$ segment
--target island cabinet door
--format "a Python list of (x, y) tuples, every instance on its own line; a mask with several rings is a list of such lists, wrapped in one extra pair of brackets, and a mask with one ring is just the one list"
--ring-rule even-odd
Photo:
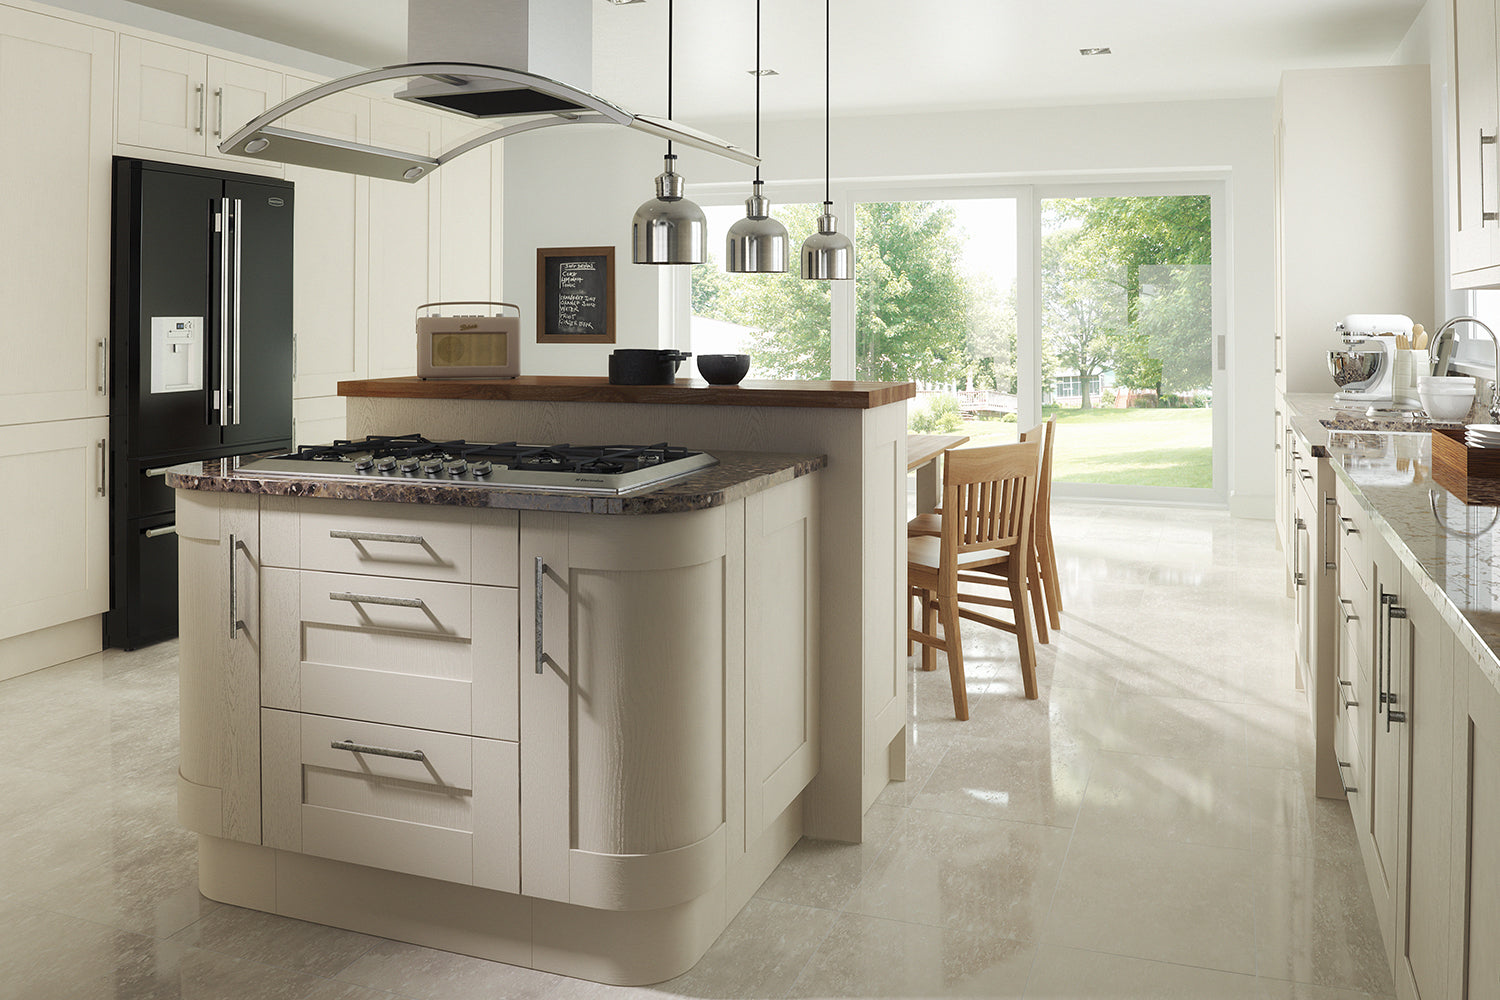
[(1450, 901), (1450, 968), (1454, 971), (1448, 996), (1475, 999), (1500, 995), (1500, 850), (1500, 760), (1500, 676), (1491, 657), (1484, 666), (1464, 654), (1457, 661), (1462, 672), (1455, 701), (1457, 725), (1454, 730), (1453, 802), (1451, 867), (1453, 888)]
[(522, 893), (603, 909), (655, 909), (698, 898), (722, 880), (726, 872), (725, 772), (726, 673), (741, 669), (725, 638), (743, 627), (730, 621), (727, 580), (744, 571), (729, 547), (726, 508), (646, 516), (594, 516), (522, 512), (521, 663)]
[(1382, 733), (1387, 725), (1401, 742), (1403, 777), (1401, 831), (1400, 900), (1396, 914), (1395, 978), (1398, 996), (1406, 1000), (1426, 1000), (1448, 996), (1449, 907), (1454, 713), (1453, 634), (1411, 573), (1405, 574), (1402, 603), (1391, 611), (1405, 614), (1397, 618), (1395, 667), (1387, 681), (1387, 703)]
[(1398, 853), (1401, 828), (1402, 751), (1403, 729), (1396, 723), (1387, 724), (1386, 712), (1391, 675), (1404, 666), (1398, 645), (1402, 632), (1400, 618), (1392, 615), (1392, 608), (1402, 608), (1402, 570), (1398, 559), (1386, 544), (1372, 545), (1373, 659), (1368, 697), (1358, 699), (1369, 706), (1362, 721), (1367, 723), (1369, 756), (1364, 762), (1366, 778), (1361, 814), (1354, 817), (1361, 836), (1368, 878), (1389, 961), (1394, 961), (1395, 910), (1399, 897), (1400, 874)]
[(819, 763), (818, 713), (819, 651), (817, 476), (807, 476), (750, 497), (745, 502), (745, 701), (746, 761), (745, 844), (747, 851), (772, 820), (797, 798), (817, 774)]
[(260, 574), (258, 498), (251, 496), (178, 491), (176, 511), (179, 584), (179, 693), (181, 734), (178, 792), (180, 822), (187, 828), (209, 836), (261, 844), (260, 737)]

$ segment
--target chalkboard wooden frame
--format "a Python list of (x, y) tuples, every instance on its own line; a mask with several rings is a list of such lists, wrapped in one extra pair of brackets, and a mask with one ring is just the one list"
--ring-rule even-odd
[[(615, 284), (614, 262), (615, 248), (611, 246), (582, 247), (537, 248), (537, 344), (614, 344), (616, 339)], [(560, 290), (555, 274), (549, 279), (549, 269), (552, 264), (570, 259), (602, 261), (604, 277), (604, 333), (577, 333), (548, 328), (548, 316), (556, 314), (556, 309), (548, 307), (557, 301)]]

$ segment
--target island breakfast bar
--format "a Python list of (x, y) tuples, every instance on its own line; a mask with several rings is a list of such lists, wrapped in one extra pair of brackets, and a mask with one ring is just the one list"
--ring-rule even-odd
[(422, 433), (485, 441), (571, 441), (577, 444), (602, 444), (620, 440), (665, 441), (703, 451), (790, 452), (827, 455), (819, 496), (821, 591), (820, 767), (806, 800), (805, 831), (809, 836), (855, 842), (862, 840), (864, 814), (888, 781), (905, 779), (907, 679), (900, 654), (905, 553), (906, 401), (916, 395), (913, 383), (838, 381), (745, 382), (737, 386), (713, 386), (682, 379), (671, 385), (612, 385), (605, 378), (524, 376), (513, 379), (435, 380), (392, 378), (339, 382), (338, 391), (346, 400), (349, 435)]

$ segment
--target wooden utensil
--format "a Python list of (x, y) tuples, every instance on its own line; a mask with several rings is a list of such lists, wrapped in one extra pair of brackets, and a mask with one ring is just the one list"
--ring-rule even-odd
[(1429, 335), (1421, 324), (1413, 324), (1413, 345), (1415, 350), (1423, 350), (1427, 348), (1429, 341)]

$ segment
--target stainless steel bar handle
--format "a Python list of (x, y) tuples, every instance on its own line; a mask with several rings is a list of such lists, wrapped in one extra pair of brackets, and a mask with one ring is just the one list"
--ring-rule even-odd
[(175, 534), (177, 529), (175, 523), (170, 525), (160, 526), (155, 528), (147, 529), (143, 532), (145, 538), (154, 538), (168, 534)]
[(1343, 768), (1349, 768), (1352, 770), (1352, 763), (1336, 759), (1337, 766), (1341, 785), (1346, 794), (1358, 792), (1358, 788), (1344, 783), (1343, 778)]
[(108, 497), (108, 491), (107, 438), (100, 438), (96, 445), (97, 459), (98, 463), (97, 471), (96, 494), (100, 497)]
[[(1306, 585), (1307, 579), (1300, 566), (1300, 542), (1295, 536), (1293, 540), (1294, 546), (1293, 555), (1294, 559), (1293, 566), (1294, 585), (1299, 587)], [(1302, 531), (1306, 530), (1305, 520), (1297, 516), (1294, 521), (1295, 531)]]
[(1484, 173), (1484, 147), (1496, 145), (1498, 133), (1487, 135), (1481, 126), (1479, 138), (1479, 161), (1480, 169), (1479, 184), (1482, 227), (1484, 223), (1500, 220), (1500, 213), (1488, 210), (1486, 206), (1486, 187)]
[(329, 537), (336, 539), (346, 539), (356, 541), (372, 541), (424, 545), (426, 539), (420, 535), (409, 535), (339, 529), (329, 530)]
[(372, 604), (398, 607), (425, 608), (425, 604), (421, 598), (399, 598), (343, 592), (330, 592), (328, 599), (358, 604)]
[(144, 476), (148, 478), (164, 476), (171, 467), (159, 467), (148, 469), (144, 472)]
[[(1337, 685), (1349, 687), (1352, 693), (1353, 686), (1354, 686), (1352, 682), (1340, 678)], [(1344, 708), (1350, 708), (1359, 706), (1357, 700), (1346, 700), (1344, 702)]]
[(1336, 498), (1324, 495), (1324, 507), (1325, 515), (1324, 519), (1323, 542), (1324, 568), (1325, 572), (1331, 572), (1337, 570), (1337, 562), (1333, 559), (1330, 549), (1334, 535), (1331, 527), (1328, 523), (1326, 514), (1331, 509), (1336, 509)]
[(229, 258), (230, 248), (229, 235), (228, 198), (221, 198), (216, 221), (216, 229), (219, 235), (220, 263), (219, 306), (219, 382), (215, 394), (219, 423), (225, 423), (228, 410), (229, 374)]
[(1339, 598), (1340, 610), (1343, 621), (1346, 624), (1351, 621), (1358, 621), (1360, 616), (1353, 614), (1350, 610), (1354, 605), (1353, 601), (1343, 598)]
[(1380, 619), (1377, 623), (1376, 635), (1377, 643), (1377, 714), (1382, 713), (1387, 702), (1386, 675), (1389, 665), (1390, 643), (1391, 635), (1389, 609), (1396, 599), (1396, 595), (1386, 593), (1381, 585), (1379, 598), (1380, 604)]
[(206, 118), (206, 92), (204, 84), (198, 84), (195, 88), (195, 92), (198, 99), (198, 117), (195, 129), (195, 134), (203, 135)]
[(535, 672), (541, 675), (544, 671), (544, 604), (543, 589), (545, 577), (545, 564), (542, 556), (535, 556), (534, 593)]
[(426, 761), (424, 750), (403, 750), (360, 744), (350, 740), (330, 741), (330, 748), (349, 751), (358, 754), (365, 754), (419, 761)]
[(1305, 469), (1299, 470), (1301, 478), (1304, 480), (1310, 480), (1314, 478), (1312, 471)]
[(241, 424), (241, 311), (242, 300), (241, 291), (241, 214), (242, 204), (240, 199), (234, 199), (232, 204), (231, 225), (233, 232), (233, 389), (230, 399), (233, 425)]
[[(1385, 712), (1386, 718), (1386, 731), (1390, 732), (1392, 722), (1406, 723), (1406, 712), (1397, 710), (1393, 707), (1397, 702), (1397, 698), (1393, 688), (1393, 666), (1391, 660), (1391, 647), (1388, 637), (1387, 644), (1387, 670), (1385, 700), (1387, 707)], [(1391, 619), (1397, 619), (1406, 620), (1408, 616), (1406, 609), (1393, 603), (1388, 610), (1387, 629)]]
[(1341, 527), (1345, 535), (1359, 534), (1359, 530), (1355, 527), (1352, 519), (1341, 515), (1338, 519)]
[(213, 135), (217, 138), (222, 136), (224, 116), (224, 92), (222, 87), (215, 89), (214, 95), (216, 100), (217, 112), (216, 126)]
[(108, 395), (108, 363), (107, 340), (102, 338), (96, 343), (97, 374), (96, 385), (97, 395)]
[(229, 579), (229, 640), (234, 640), (240, 630), (246, 628), (245, 623), (237, 617), (237, 583), (235, 569), (235, 559), (238, 546), (237, 537), (233, 534), (229, 534), (228, 541), (229, 565), (228, 563)]

